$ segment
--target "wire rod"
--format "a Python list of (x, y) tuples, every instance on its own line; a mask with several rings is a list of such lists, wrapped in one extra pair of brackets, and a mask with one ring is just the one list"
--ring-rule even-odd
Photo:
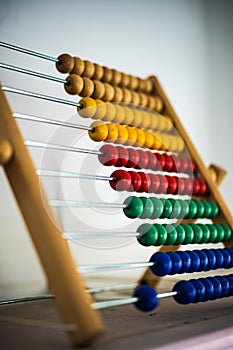
[(141, 236), (141, 233), (131, 232), (65, 232), (62, 234), (63, 238), (64, 238), (68, 240), (86, 239), (105, 238), (118, 238), (133, 237), (137, 237)]
[[(54, 177), (59, 177), (81, 179), (89, 179), (106, 181), (115, 180), (115, 177), (105, 176), (101, 175), (83, 174), (71, 172), (59, 171), (49, 170), (41, 169), (37, 169), (36, 171), (37, 175), (41, 176)], [(54, 201), (54, 207), (55, 206), (61, 206), (59, 204), (59, 202), (63, 206), (68, 206), (64, 203), (69, 202), (67, 201)], [(76, 204), (78, 205), (75, 205), (75, 201), (70, 201), (70, 205), (78, 206), (80, 205)], [(56, 202), (57, 202), (57, 205), (55, 203)]]
[(156, 263), (152, 262), (136, 262), (134, 263), (122, 263), (103, 265), (84, 265), (77, 267), (77, 269), (79, 272), (84, 274), (89, 273), (103, 271), (109, 271), (125, 269), (137, 268), (148, 267), (152, 266)]

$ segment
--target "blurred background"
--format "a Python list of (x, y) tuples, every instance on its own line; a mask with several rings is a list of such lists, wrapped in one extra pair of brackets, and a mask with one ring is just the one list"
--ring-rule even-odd
[[(141, 77), (156, 75), (206, 165), (213, 162), (225, 168), (228, 174), (221, 187), (221, 191), (229, 207), (233, 212), (233, 185), (232, 137), (233, 123), (231, 107), (233, 93), (233, 2), (229, 0), (155, 0), (133, 1), (125, 0), (111, 1), (101, 0), (97, 1), (61, 0), (51, 1), (1, 0), (0, 25), (0, 40), (6, 42), (44, 53), (55, 57), (64, 52)], [(42, 293), (47, 290), (47, 284), (28, 234), (2, 169), (0, 173), (0, 226), (0, 299), (11, 298)], [(19, 112), (76, 121), (75, 109), (64, 106), (35, 101), (22, 97), (8, 95), (12, 109)], [(69, 99), (78, 100), (74, 97), (68, 96), (60, 84), (1, 70), (0, 75), (1, 83), (7, 85)], [(57, 71), (53, 63), (0, 48), (1, 62), (8, 63), (62, 77)], [(112, 251), (103, 247), (92, 247), (90, 242), (88, 246), (81, 244), (71, 246), (77, 260), (86, 263), (99, 261), (111, 261)], [(27, 138), (49, 140), (65, 140), (66, 135), (64, 131), (47, 128), (44, 130), (38, 126), (21, 123)], [(148, 257), (150, 251), (141, 248), (130, 242), (120, 242), (124, 249), (118, 249), (117, 245), (113, 247), (118, 261), (125, 261), (126, 258), (140, 261)], [(57, 160), (52, 153), (41, 153), (34, 151), (32, 155), (38, 164), (51, 164), (68, 169), (71, 163), (78, 169), (77, 162), (66, 155)], [(52, 196), (72, 194), (73, 189), (64, 190), (65, 184), (52, 183), (48, 181), (45, 185)], [(77, 213), (59, 212), (63, 217), (62, 226), (70, 231), (77, 222)], [(68, 136), (69, 143), (87, 145), (86, 136), (81, 133)], [(95, 161), (91, 161), (86, 169), (85, 157), (78, 164), (86, 172), (93, 168), (97, 172), (103, 173), (105, 169), (100, 169)], [(120, 197), (105, 198), (104, 187), (100, 190), (94, 187), (95, 194), (108, 201), (121, 201)], [(79, 213), (81, 227), (91, 221), (88, 216)], [(113, 228), (119, 229), (116, 223), (110, 220), (106, 225), (107, 229), (112, 222)], [(118, 225), (129, 225), (125, 220)], [(99, 225), (92, 221), (92, 228)], [(80, 191), (88, 185), (83, 184)], [(91, 147), (99, 148), (93, 143)], [(80, 118), (77, 122), (84, 123)]]

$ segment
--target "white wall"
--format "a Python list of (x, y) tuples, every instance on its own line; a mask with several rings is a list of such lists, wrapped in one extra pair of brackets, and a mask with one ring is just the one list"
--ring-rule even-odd
[[(159, 78), (169, 98), (206, 163), (214, 161), (224, 165), (231, 175), (233, 167), (230, 163), (231, 151), (230, 135), (232, 126), (230, 108), (232, 80), (232, 34), (231, 13), (232, 7), (230, 1), (189, 1), (185, 0), (143, 1), (83, 1), (75, 0), (39, 1), (13, 1), (1, 2), (0, 40), (52, 55), (56, 57), (61, 53), (65, 52), (133, 74), (143, 77), (154, 74)], [(2, 209), (0, 213), (1, 230), (0, 263), (0, 298), (4, 298), (43, 292), (46, 288), (44, 278), (19, 213), (5, 179), (1, 171), (0, 181)], [(60, 105), (52, 105), (45, 102), (37, 102), (23, 98), (8, 96), (13, 110), (65, 119), (74, 118), (74, 110)], [(71, 99), (59, 84), (44, 81), (1, 70), (1, 83)], [(44, 61), (1, 48), (1, 61), (10, 63), (60, 76), (56, 71), (52, 63)], [(81, 260), (85, 263), (98, 261), (111, 261), (113, 250), (84, 248), (77, 246), (77, 260)], [(135, 243), (121, 249), (113, 249), (119, 262), (127, 259), (144, 260), (150, 255), (150, 250), (141, 249)], [(48, 127), (47, 131), (23, 124), (26, 137), (48, 139), (54, 138), (65, 141), (59, 129), (54, 136), (54, 131)], [(232, 189), (229, 177), (222, 188), (232, 209), (231, 197)], [(73, 229), (76, 217), (67, 219), (63, 213), (66, 229)], [(38, 163), (46, 158), (34, 151), (33, 156)], [(56, 188), (51, 190), (51, 183), (46, 183), (51, 195), (57, 195)], [(77, 135), (72, 134), (71, 140), (76, 141)], [(57, 164), (65, 159), (61, 159), (52, 163)], [(86, 139), (81, 140), (86, 143)]]

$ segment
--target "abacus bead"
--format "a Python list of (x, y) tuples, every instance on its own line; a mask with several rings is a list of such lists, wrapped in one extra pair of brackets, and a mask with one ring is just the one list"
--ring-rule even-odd
[(221, 253), (223, 254), (223, 260), (224, 258), (223, 265), (222, 267), (226, 269), (227, 268), (228, 268), (231, 263), (231, 254), (225, 249), (221, 249)]
[(191, 222), (190, 226), (192, 227), (194, 233), (194, 237), (192, 243), (201, 243), (203, 237), (203, 233), (201, 227), (196, 224), (192, 224)]
[(115, 178), (114, 180), (110, 180), (109, 182), (111, 187), (115, 190), (118, 191), (122, 191), (126, 190), (130, 187), (131, 183), (131, 177), (129, 173), (123, 170), (115, 170), (111, 175), (111, 177)]
[(118, 130), (118, 138), (116, 142), (117, 143), (125, 144), (127, 142), (128, 138), (128, 131), (126, 127), (122, 125), (118, 124), (116, 126)]
[(163, 170), (165, 171), (169, 171), (167, 172), (171, 171), (172, 167), (173, 169), (173, 160), (171, 156), (165, 153), (164, 155), (165, 159), (165, 162)]
[(199, 179), (199, 186), (200, 186), (199, 190), (198, 195), (202, 196), (202, 195), (206, 194), (207, 190), (207, 187), (205, 181), (203, 179)]
[(161, 200), (155, 197), (151, 197), (153, 198), (150, 198), (153, 203), (154, 209), (152, 214), (150, 218), (152, 219), (156, 219), (160, 217), (163, 211), (163, 204)]
[(164, 245), (166, 243), (168, 234), (167, 233), (166, 229), (163, 225), (157, 224), (152, 225), (157, 229), (158, 235), (158, 237), (156, 245), (159, 246)]
[(101, 100), (97, 99), (95, 100), (96, 106), (96, 112), (94, 116), (93, 115), (93, 119), (100, 119), (100, 120), (104, 119), (107, 113), (107, 108), (106, 103), (105, 103)]
[(209, 243), (214, 243), (216, 239), (218, 234), (217, 229), (215, 226), (215, 225), (210, 224), (206, 224), (206, 225), (209, 229), (210, 232)]
[(123, 99), (123, 93), (122, 89), (116, 86), (114, 86), (114, 95), (112, 99), (113, 102), (121, 102)]
[[(151, 117), (149, 113), (142, 111), (141, 110), (142, 118), (140, 125), (141, 128), (148, 129), (150, 127)], [(140, 94), (139, 95), (140, 97)]]
[(202, 202), (198, 200), (192, 200), (195, 202), (197, 209), (197, 211), (195, 217), (198, 218), (203, 218), (204, 216), (204, 210), (205, 208), (203, 202)]
[(193, 186), (192, 180), (189, 178), (184, 178), (184, 181), (183, 179), (185, 186), (185, 194), (190, 195), (192, 194)]
[(144, 285), (143, 285), (139, 287), (134, 291), (133, 296), (134, 297), (139, 298), (137, 299), (139, 300), (134, 303), (135, 307), (141, 311), (148, 312), (153, 310), (157, 307), (158, 303), (158, 301), (157, 292), (151, 287)]
[(110, 83), (112, 79), (113, 75), (113, 71), (110, 68), (103, 66), (103, 74), (102, 81), (105, 83)]
[(212, 249), (210, 250), (214, 253), (216, 260), (215, 267), (212, 269), (217, 269), (222, 268), (224, 260), (223, 254), (222, 254), (221, 250), (217, 249)]
[(208, 227), (209, 226), (207, 226), (204, 224), (199, 223), (197, 224), (201, 229), (203, 234), (202, 238), (201, 243), (208, 243), (209, 241), (210, 235), (210, 231)]
[(189, 203), (189, 208), (188, 215), (186, 217), (187, 219), (191, 219), (196, 217), (197, 211), (197, 206), (195, 202), (196, 201), (190, 200)]
[(82, 74), (82, 76), (89, 78), (91, 78), (93, 75), (95, 71), (95, 67), (93, 63), (89, 61), (85, 60), (84, 59), (84, 63), (85, 65), (84, 70)]
[(173, 291), (179, 292), (174, 296), (174, 300), (180, 304), (187, 304), (192, 303), (196, 296), (196, 289), (192, 283), (188, 281), (178, 281), (173, 288)]
[(181, 210), (181, 212), (179, 218), (184, 219), (187, 217), (189, 210), (189, 205), (187, 201), (185, 200), (180, 200)]
[(185, 237), (184, 244), (188, 244), (192, 243), (194, 237), (194, 233), (192, 227), (190, 225), (186, 224), (182, 224), (180, 225), (184, 228), (185, 232)]
[(150, 149), (153, 147), (154, 141), (154, 137), (152, 133), (145, 130), (144, 131), (146, 138), (144, 143), (144, 147)]
[(111, 81), (112, 85), (116, 85), (116, 86), (120, 85), (122, 78), (122, 73), (114, 69), (112, 69), (112, 73), (113, 73)]
[(203, 201), (204, 206), (204, 210), (203, 217), (208, 218), (212, 215), (211, 214), (212, 208), (210, 202), (206, 201)]
[(149, 109), (156, 110), (156, 100), (154, 96), (149, 96), (148, 99), (148, 105), (147, 105)]
[(112, 142), (116, 141), (118, 138), (118, 129), (116, 125), (111, 123), (107, 123), (109, 124), (106, 124), (108, 128), (108, 135), (106, 139), (105, 140), (105, 141)]
[(92, 96), (92, 95), (94, 91), (94, 85), (93, 81), (88, 78), (84, 77), (83, 80), (84, 86), (82, 90), (79, 94), (80, 96), (84, 97), (88, 97)]
[(136, 192), (140, 189), (142, 182), (141, 176), (136, 172), (134, 171), (129, 171), (128, 173), (130, 174), (131, 178), (131, 185), (129, 189), (128, 190), (132, 191), (136, 191)]
[(172, 262), (172, 267), (170, 273), (169, 271), (169, 275), (172, 275), (179, 274), (182, 268), (182, 260), (180, 256), (180, 255), (175, 252), (168, 252), (167, 255), (171, 258)]
[(231, 261), (228, 267), (226, 268), (232, 268), (233, 266), (233, 249), (231, 248), (225, 248), (225, 251), (226, 249), (229, 253), (231, 258)]
[(97, 109), (95, 100), (89, 97), (86, 97), (82, 99), (78, 102), (83, 106), (81, 107), (77, 107), (77, 110), (80, 116), (86, 118), (92, 118), (96, 113), (96, 111)]
[(167, 191), (168, 183), (167, 179), (164, 175), (160, 174), (156, 175), (158, 176), (160, 184), (159, 189), (158, 188), (157, 193), (166, 193)]
[(186, 253), (190, 256), (191, 260), (190, 269), (189, 267), (188, 273), (190, 273), (197, 272), (199, 268), (200, 264), (200, 259), (198, 255), (193, 251), (186, 251)]
[(113, 123), (119, 124), (123, 122), (125, 118), (125, 110), (121, 105), (117, 104), (115, 104), (116, 112), (116, 113), (113, 120), (115, 122)]
[(154, 135), (154, 143), (151, 149), (160, 150), (162, 149), (162, 142), (159, 137), (158, 137)]
[(142, 182), (140, 188), (139, 187), (138, 192), (148, 192), (150, 185), (150, 179), (149, 175), (143, 172), (138, 172), (138, 175), (140, 175)]
[(123, 107), (125, 112), (124, 123), (127, 125), (131, 125), (133, 121), (134, 116), (133, 109), (129, 107), (123, 106), (122, 109)]
[(121, 84), (121, 86), (126, 88), (127, 87), (129, 86), (130, 82), (130, 76), (128, 74), (122, 73), (122, 78), (120, 86)]
[(171, 257), (167, 254), (162, 252), (157, 252), (151, 256), (150, 261), (154, 263), (154, 265), (150, 266), (150, 268), (155, 275), (159, 276), (163, 276), (167, 275), (171, 272), (172, 266), (172, 261)]
[(179, 223), (176, 227), (177, 237), (175, 244), (178, 245), (183, 244), (183, 243), (185, 240), (185, 231), (183, 227), (183, 225), (182, 227)]
[(80, 75), (81, 77), (85, 68), (85, 64), (83, 60), (78, 57), (74, 57), (73, 60), (74, 58), (74, 66), (71, 72), (73, 74)]
[(137, 109), (133, 109), (134, 117), (133, 121), (133, 125), (136, 127), (139, 127), (142, 121), (142, 113), (141, 111)]
[(95, 80), (93, 81), (94, 85), (94, 90), (92, 94), (92, 98), (97, 99), (101, 99), (104, 95), (105, 91), (105, 87), (104, 87), (103, 83), (97, 80)]
[(160, 181), (158, 175), (156, 175), (152, 173), (149, 174), (150, 180), (150, 186), (148, 192), (152, 193), (156, 193), (160, 186)]
[(180, 272), (181, 273), (185, 273), (189, 271), (191, 263), (191, 259), (189, 255), (184, 251), (177, 251), (177, 254), (181, 257), (182, 261), (182, 266)]
[(171, 171), (176, 172), (180, 172), (181, 166), (181, 159), (180, 157), (176, 155), (172, 155), (173, 162), (173, 166), (171, 170)]
[(219, 208), (217, 203), (211, 201), (211, 202), (208, 203), (211, 205), (211, 218), (216, 218), (219, 212)]
[(58, 62), (56, 62), (56, 67), (59, 72), (64, 73), (70, 73), (72, 70), (74, 66), (74, 61), (73, 57), (68, 54), (60, 54), (58, 58)]
[(216, 257), (214, 253), (209, 249), (203, 249), (203, 251), (206, 255), (208, 259), (208, 263), (206, 268), (206, 272), (207, 271), (214, 269), (216, 265)]
[(144, 197), (142, 197), (140, 198), (143, 204), (143, 211), (141, 215), (140, 214), (140, 218), (144, 219), (149, 218), (152, 216), (154, 209), (154, 207), (153, 202), (149, 199), (151, 198)]
[(130, 90), (124, 88), (122, 89), (123, 93), (123, 98), (122, 102), (126, 103), (127, 104), (131, 103), (132, 99), (132, 94)]
[(114, 120), (116, 113), (116, 108), (114, 104), (112, 103), (107, 102), (106, 104), (105, 102), (106, 109), (106, 113), (103, 119), (103, 120), (111, 122), (113, 120)]
[(128, 168), (135, 168), (139, 161), (140, 157), (139, 153), (136, 149), (132, 148), (128, 148), (129, 159), (126, 165), (124, 165)]
[(194, 285), (194, 286), (196, 289), (196, 296), (194, 300), (193, 299), (193, 303), (197, 303), (202, 301), (204, 299), (205, 295), (205, 288), (203, 283), (198, 279), (197, 280), (193, 279), (189, 281)]
[(158, 232), (156, 228), (153, 225), (149, 224), (143, 224), (138, 227), (137, 231), (140, 235), (137, 239), (140, 244), (144, 246), (149, 246), (154, 245), (157, 243), (158, 237)]
[(195, 250), (197, 249), (193, 250), (199, 257), (200, 259), (200, 265), (197, 271), (205, 271), (207, 269), (208, 263), (208, 258), (206, 254), (201, 250)]
[(219, 224), (215, 224), (215, 226), (217, 229), (217, 237), (215, 241), (215, 243), (218, 243), (223, 241), (224, 239), (224, 231), (223, 227)]
[(108, 136), (108, 128), (106, 124), (100, 121), (94, 121), (90, 126), (92, 129), (88, 131), (88, 133), (91, 139), (94, 141), (98, 142), (106, 140)]
[(156, 170), (164, 170), (164, 168), (166, 161), (164, 154), (157, 153), (155, 154), (157, 161), (157, 165)]
[(75, 74), (70, 74), (66, 79), (67, 83), (63, 85), (65, 86), (64, 87), (66, 91), (66, 92), (72, 95), (79, 95), (83, 89), (84, 88), (84, 84), (83, 79), (79, 76)]
[(130, 76), (130, 80), (129, 89), (132, 90), (136, 90), (139, 84), (139, 80), (138, 78), (134, 76)]
[(205, 293), (204, 298), (200, 301), (204, 302), (209, 300), (213, 297), (214, 293), (214, 289), (213, 285), (209, 279), (205, 278), (200, 278), (199, 280), (202, 282), (205, 288)]
[(184, 178), (178, 177), (177, 178), (177, 192), (176, 190), (177, 194), (181, 195), (184, 194), (185, 194), (185, 183)]
[(137, 137), (136, 144), (139, 146), (143, 146), (145, 142), (146, 138), (146, 134), (145, 134), (144, 130), (137, 128), (136, 127)]
[(128, 139), (126, 143), (128, 145), (132, 145), (136, 144), (137, 138), (137, 132), (135, 128), (130, 126), (126, 126), (126, 128), (128, 131)]
[(145, 151), (148, 157), (148, 163), (146, 167), (146, 168), (150, 169), (154, 169), (156, 165), (157, 161), (157, 160), (154, 154), (150, 151)]
[(128, 163), (129, 157), (128, 150), (125, 148), (121, 146), (118, 146), (117, 149), (118, 154), (118, 158), (115, 164), (116, 167), (123, 167)]
[(94, 73), (92, 77), (93, 80), (101, 81), (104, 72), (103, 67), (96, 63), (94, 63), (94, 69), (95, 67)]
[(213, 284), (214, 290), (213, 296), (212, 296), (210, 300), (214, 300), (220, 298), (222, 293), (222, 287), (220, 281), (215, 277), (208, 277), (208, 280)]
[(166, 245), (174, 245), (177, 239), (177, 232), (174, 226), (167, 224), (169, 225), (164, 225), (165, 228), (166, 226), (167, 236)]
[(161, 217), (162, 218), (170, 218), (170, 217), (172, 213), (172, 204), (169, 199), (166, 199), (162, 198), (161, 200), (163, 204), (163, 211)]
[(101, 146), (100, 150), (98, 150), (102, 153), (99, 155), (98, 154), (98, 158), (101, 163), (102, 164), (106, 166), (110, 166), (115, 165), (118, 159), (118, 152), (116, 147), (115, 146), (106, 144), (106, 145)]
[(233, 276), (232, 275), (228, 275), (224, 277), (228, 280), (229, 284), (229, 296), (233, 296)]
[(112, 100), (114, 96), (115, 91), (113, 87), (114, 86), (109, 85), (111, 84), (104, 83), (105, 92), (102, 98), (103, 100), (103, 101), (107, 102), (112, 101)]
[(230, 239), (232, 234), (230, 227), (228, 225), (222, 224), (222, 226), (224, 230), (224, 238), (223, 240), (224, 242)]
[(217, 278), (221, 284), (222, 290), (221, 296), (220, 296), (221, 298), (228, 297), (229, 295), (230, 285), (227, 279), (223, 276), (218, 276), (214, 277)]
[(179, 218), (181, 211), (181, 205), (179, 201), (173, 198), (170, 198), (169, 200), (172, 204), (172, 213), (170, 217), (171, 219), (174, 218)]
[(148, 96), (146, 94), (139, 92), (140, 101), (140, 105), (144, 107), (146, 107), (148, 103)]
[(175, 176), (167, 176), (166, 174), (167, 181), (168, 179), (168, 184), (167, 193), (170, 194), (175, 194), (177, 190), (177, 181)]
[(139, 148), (138, 152), (139, 156), (139, 160), (136, 167), (138, 169), (143, 169), (147, 167), (149, 161), (149, 157), (147, 153), (143, 150), (140, 150)]
[(123, 210), (124, 214), (129, 218), (133, 218), (132, 219), (140, 217), (143, 212), (143, 204), (140, 198), (133, 196), (132, 196), (125, 199), (124, 204), (127, 205)]

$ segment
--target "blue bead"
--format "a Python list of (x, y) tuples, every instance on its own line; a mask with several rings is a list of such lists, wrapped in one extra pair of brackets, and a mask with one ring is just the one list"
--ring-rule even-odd
[(228, 297), (229, 295), (230, 289), (230, 285), (227, 279), (223, 276), (216, 276), (216, 277), (220, 282), (222, 287), (222, 291), (221, 298)]
[(211, 299), (209, 300), (214, 300), (220, 298), (221, 298), (222, 291), (222, 287), (220, 282), (217, 278), (213, 277), (208, 277), (208, 278), (213, 285), (214, 289), (214, 293)]
[(194, 286), (196, 289), (196, 296), (193, 301), (193, 303), (197, 303), (202, 301), (204, 299), (205, 295), (205, 288), (203, 283), (198, 279), (192, 279), (188, 282), (191, 282)]
[(225, 251), (226, 249), (229, 253), (231, 257), (231, 260), (229, 266), (227, 267), (228, 269), (233, 267), (233, 249), (231, 248), (225, 248)]
[(204, 302), (210, 300), (211, 300), (211, 297), (212, 299), (214, 293), (214, 289), (213, 285), (209, 279), (205, 278), (200, 278), (199, 280), (202, 282), (205, 288), (205, 295), (203, 299), (202, 298), (202, 302)]
[(176, 253), (181, 257), (182, 261), (182, 266), (180, 272), (181, 274), (184, 273), (188, 272), (190, 268), (191, 262), (191, 257), (184, 251), (177, 251)]
[(200, 271), (205, 271), (207, 267), (208, 263), (208, 259), (206, 253), (201, 250), (192, 250), (199, 256), (200, 260), (200, 265), (197, 271), (199, 272)]
[(154, 310), (158, 304), (157, 292), (151, 287), (144, 285), (139, 287), (134, 291), (133, 296), (134, 297), (138, 298), (138, 301), (134, 303), (135, 307), (141, 311), (142, 311), (146, 312)]
[(216, 258), (214, 252), (209, 249), (203, 249), (202, 251), (205, 253), (208, 259), (208, 265), (207, 263), (206, 271), (210, 271), (210, 270), (214, 269), (214, 268), (216, 264)]
[(232, 275), (228, 275), (224, 277), (228, 280), (229, 284), (229, 296), (233, 296), (233, 276)]
[(190, 268), (188, 272), (191, 273), (198, 271), (200, 264), (200, 259), (199, 257), (195, 252), (191, 251), (186, 251), (186, 253), (190, 256), (191, 260)]
[(165, 253), (161, 252), (157, 252), (151, 256), (150, 261), (154, 263), (154, 265), (149, 267), (153, 273), (159, 276), (164, 276), (170, 274), (172, 267), (172, 261), (169, 255)]
[(182, 260), (180, 256), (175, 252), (169, 252), (168, 251), (167, 256), (168, 254), (172, 261), (172, 266), (171, 270), (169, 274), (172, 275), (174, 275), (180, 273), (182, 266)]
[(231, 254), (226, 250), (228, 249), (221, 249), (221, 253), (223, 254), (223, 259), (224, 259), (223, 263), (222, 268), (228, 268), (231, 263)]
[(180, 304), (187, 304), (192, 303), (196, 296), (196, 289), (192, 283), (188, 281), (179, 281), (178, 284), (177, 282), (173, 288), (173, 291), (179, 292), (174, 297), (175, 301), (179, 303)]
[(221, 252), (221, 250), (217, 249), (211, 249), (215, 255), (216, 259), (216, 264), (214, 269), (218, 269), (222, 267), (223, 263), (224, 260), (223, 255)]

